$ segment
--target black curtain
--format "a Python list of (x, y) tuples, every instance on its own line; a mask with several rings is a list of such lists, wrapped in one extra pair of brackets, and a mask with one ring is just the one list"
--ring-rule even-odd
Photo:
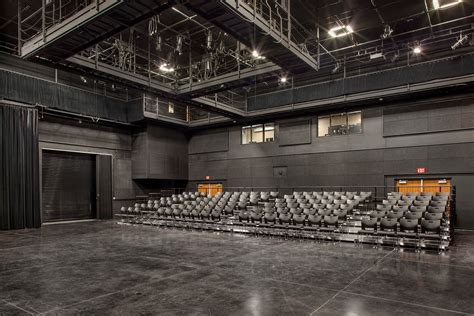
[(0, 218), (0, 230), (14, 229), (33, 228), (41, 226), (39, 199), (39, 165), (38, 142), (38, 114), (36, 109), (7, 103), (0, 100)]
[(97, 155), (97, 201), (98, 219), (113, 219), (112, 200), (112, 157), (107, 155)]

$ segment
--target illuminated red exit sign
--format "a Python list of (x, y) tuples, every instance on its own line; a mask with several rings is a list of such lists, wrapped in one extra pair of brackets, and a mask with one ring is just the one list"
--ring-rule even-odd
[(422, 167), (418, 168), (417, 167), (417, 172), (418, 174), (422, 174), (426, 173), (426, 168)]

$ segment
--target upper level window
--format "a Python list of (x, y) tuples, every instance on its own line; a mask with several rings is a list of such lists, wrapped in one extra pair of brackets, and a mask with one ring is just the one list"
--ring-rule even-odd
[(347, 112), (334, 114), (327, 116), (322, 116), (318, 118), (318, 137), (337, 135), (356, 134), (362, 132), (361, 125), (361, 111), (356, 111), (354, 112)]
[(275, 129), (275, 123), (267, 123), (265, 124), (261, 124), (246, 126), (242, 127), (242, 144), (259, 143), (266, 142), (270, 142), (274, 141)]

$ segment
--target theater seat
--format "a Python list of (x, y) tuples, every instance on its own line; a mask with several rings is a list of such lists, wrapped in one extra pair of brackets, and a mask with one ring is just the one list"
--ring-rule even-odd
[(324, 218), (324, 225), (327, 227), (338, 227), (338, 221), (339, 217), (336, 215), (325, 215)]
[(250, 213), (250, 218), (251, 222), (261, 222), (263, 215), (264, 214), (260, 212), (256, 212), (254, 211)]
[(301, 227), (304, 223), (306, 218), (306, 215), (302, 214), (294, 214), (292, 217), (292, 221), (294, 225), (301, 225)]
[(392, 208), (393, 211), (400, 212), (404, 212), (408, 211), (408, 206), (394, 205)]
[(392, 209), (392, 205), (390, 204), (378, 204), (377, 203), (376, 210), (381, 211), (383, 211), (387, 212), (391, 210)]
[(313, 215), (317, 213), (317, 210), (313, 208), (306, 208), (308, 209), (304, 209), (303, 212), (306, 215)]
[(347, 211), (346, 210), (342, 210), (338, 209), (339, 210), (334, 210), (333, 213), (334, 215), (338, 216), (338, 218), (342, 220), (343, 219), (345, 219), (347, 215)]
[(386, 216), (387, 214), (387, 212), (385, 211), (373, 211), (369, 213), (370, 217), (375, 218), (381, 218)]
[(413, 219), (403, 218), (399, 220), (400, 226), (400, 231), (402, 232), (413, 233), (417, 233), (418, 231), (418, 219)]
[(443, 213), (434, 213), (426, 212), (424, 217), (426, 218), (424, 219), (431, 220), (441, 220), (443, 217)]
[(404, 216), (405, 212), (403, 211), (392, 211), (388, 212), (387, 216), (390, 218), (392, 218), (396, 219), (401, 218)]
[(378, 218), (364, 217), (361, 220), (361, 225), (363, 230), (370, 230), (375, 231), (377, 228), (377, 224)]
[(247, 212), (240, 212), (238, 216), (239, 220), (240, 221), (242, 222), (250, 220), (249, 219), (249, 213)]
[(417, 200), (413, 201), (413, 206), (429, 206), (430, 202), (429, 200)]
[(450, 196), (444, 195), (440, 196), (436, 195), (437, 196), (433, 196), (432, 199), (434, 201), (448, 201), (449, 197)]
[(439, 206), (446, 207), (447, 203), (447, 201), (431, 201), (430, 204), (430, 206)]
[(415, 212), (424, 212), (428, 209), (427, 208), (426, 206), (410, 206), (409, 209), (410, 211)]
[(318, 214), (324, 216), (332, 214), (332, 210), (326, 209), (319, 209), (318, 212)]
[(429, 206), (428, 208), (428, 212), (433, 213), (444, 213), (446, 209), (444, 206)]
[(421, 223), (421, 225), (422, 233), (427, 234), (439, 234), (440, 232), (440, 220), (433, 220), (423, 219)]
[(278, 219), (281, 224), (286, 224), (290, 222), (291, 218), (291, 214), (289, 213), (285, 214), (279, 214)]
[(264, 222), (267, 223), (275, 223), (277, 219), (277, 213), (265, 213), (263, 219)]
[(308, 224), (312, 226), (316, 225), (320, 225), (322, 220), (322, 216), (320, 215), (309, 215), (308, 218)]
[(382, 218), (380, 221), (380, 226), (382, 231), (390, 232), (394, 232), (394, 234), (397, 230), (397, 227), (398, 223), (397, 218)]
[(423, 213), (421, 212), (410, 211), (405, 213), (405, 218), (410, 219), (416, 220), (420, 220), (423, 216)]

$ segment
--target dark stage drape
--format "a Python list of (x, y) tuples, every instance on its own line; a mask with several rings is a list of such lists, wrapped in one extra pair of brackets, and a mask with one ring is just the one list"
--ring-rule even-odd
[(113, 219), (112, 200), (112, 157), (105, 155), (97, 155), (97, 189), (98, 197), (97, 201), (98, 219)]
[(0, 229), (4, 230), (13, 229), (33, 228), (41, 226), (39, 194), (39, 164), (38, 141), (38, 114), (36, 109), (29, 107), (4, 102), (0, 100)]

